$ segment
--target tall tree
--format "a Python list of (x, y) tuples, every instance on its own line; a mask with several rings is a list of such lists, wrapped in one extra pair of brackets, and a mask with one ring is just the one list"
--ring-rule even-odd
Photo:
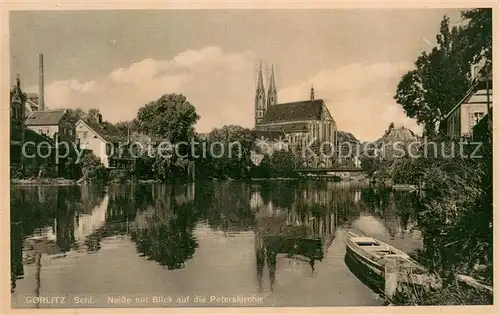
[(186, 141), (192, 137), (194, 132), (194, 125), (200, 117), (196, 112), (195, 107), (188, 101), (184, 95), (180, 94), (165, 94), (155, 101), (151, 102), (139, 109), (137, 119), (139, 130), (151, 136), (155, 136), (165, 138), (174, 143), (181, 141)]
[(467, 44), (463, 35), (463, 27), (455, 26), (450, 29), (449, 18), (445, 16), (440, 24), (440, 33), (436, 36), (437, 46), (432, 49), (430, 53), (422, 52), (415, 62), (415, 68), (404, 75), (398, 84), (396, 94), (394, 98), (404, 109), (408, 117), (416, 118), (418, 123), (424, 125), (424, 130), (427, 136), (435, 136), (436, 128), (448, 112), (463, 97), (469, 86), (468, 73), (470, 68), (468, 61), (463, 55), (463, 51)]
[[(467, 27), (462, 30), (462, 34), (466, 39), (468, 44), (464, 52), (468, 61), (475, 63), (479, 62), (482, 58), (486, 58), (490, 62), (492, 61), (492, 8), (479, 8), (477, 9), (473, 9), (462, 11), (461, 17), (469, 21)], [(491, 63), (488, 64), (489, 65), (491, 71)]]
[(228, 176), (234, 178), (238, 178), (246, 176), (249, 169), (251, 167), (250, 152), (255, 140), (251, 130), (235, 125), (226, 125), (221, 128), (216, 128), (211, 131), (208, 137), (210, 146), (210, 154), (206, 161), (212, 169), (216, 177), (224, 177)]

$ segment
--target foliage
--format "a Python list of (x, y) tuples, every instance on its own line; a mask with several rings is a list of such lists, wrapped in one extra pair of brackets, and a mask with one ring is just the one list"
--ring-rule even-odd
[(130, 121), (121, 121), (115, 124), (115, 125), (122, 133), (126, 135), (130, 132), (131, 134), (139, 131), (139, 127), (137, 119), (134, 119)]
[(77, 109), (66, 109), (66, 115), (68, 116), (68, 120), (76, 123), (78, 120), (82, 119), (86, 120), (97, 121), (98, 119), (98, 114), (100, 114), (100, 110), (95, 108), (89, 109), (86, 113), (83, 109), (79, 108), (75, 108)]
[(216, 128), (212, 130), (208, 136), (205, 148), (207, 152), (200, 160), (201, 168), (206, 168), (203, 173), (205, 176), (219, 178), (244, 178), (248, 176), (248, 172), (252, 166), (250, 158), (250, 153), (255, 140), (251, 130), (235, 125), (226, 125), (221, 128)]
[(259, 166), (257, 177), (266, 177), (270, 178), (285, 177), (294, 177), (297, 175), (294, 171), (297, 162), (295, 157), (292, 152), (283, 150), (281, 151), (277, 151), (270, 155), (266, 155)]
[(66, 114), (68, 118), (68, 120), (76, 123), (78, 120), (82, 119), (86, 119), (86, 112), (80, 108), (75, 108), (77, 109), (66, 109)]
[(90, 121), (97, 122), (99, 121), (99, 115), (101, 115), (100, 110), (95, 108), (90, 108), (92, 109), (89, 109), (86, 115), (86, 119)]
[(392, 170), (391, 175), (392, 179), (395, 184), (404, 184), (419, 185), (421, 180), (423, 176), (424, 169), (422, 168), (422, 164), (420, 160), (408, 157), (395, 160), (392, 166)]
[(143, 148), (148, 148), (140, 156), (137, 162), (136, 177), (141, 178), (154, 176), (164, 181), (178, 179), (186, 179), (193, 168), (193, 153), (187, 145), (179, 146), (177, 150), (178, 154), (172, 154), (168, 156), (156, 154), (157, 153), (159, 141), (169, 141), (173, 147), (181, 142), (189, 142), (194, 136), (194, 125), (199, 118), (194, 106), (187, 101), (186, 97), (180, 94), (165, 94), (158, 99), (147, 104), (139, 109), (136, 119), (128, 122), (121, 122), (117, 124), (118, 128), (127, 134), (130, 128), (132, 141), (141, 143)]
[(82, 175), (85, 181), (95, 180), (101, 182), (107, 181), (107, 175), (105, 166), (101, 163), (100, 159), (90, 152), (85, 152), (80, 163), (81, 163)]
[(189, 140), (193, 136), (194, 130), (194, 125), (200, 117), (196, 112), (195, 107), (181, 94), (165, 94), (155, 101), (149, 103), (139, 109), (137, 117), (138, 130), (150, 136), (156, 136), (168, 139), (172, 143), (176, 143)]
[[(462, 34), (466, 39), (468, 44), (464, 50), (465, 60), (471, 60), (475, 63), (479, 62), (483, 57), (492, 62), (492, 8), (476, 8), (478, 9), (473, 9), (462, 11), (462, 18), (468, 20), (468, 26), (464, 29)], [(491, 70), (491, 64), (490, 62), (488, 70)]]
[(454, 283), (439, 290), (425, 290), (419, 287), (410, 285), (403, 285), (396, 293), (392, 300), (393, 304), (401, 306), (430, 305), (493, 305), (493, 295), (488, 292), (482, 291), (471, 287), (467, 287), (458, 283)]
[(360, 159), (361, 163), (361, 167), (364, 173), (365, 173), (370, 177), (372, 177), (376, 171), (381, 169), (382, 164), (382, 160), (377, 156), (375, 146), (365, 145), (365, 151), (360, 153), (362, 153)]
[(463, 55), (464, 48), (468, 45), (464, 32), (464, 27), (453, 26), (450, 30), (449, 18), (445, 16), (441, 22), (440, 33), (436, 36), (437, 44), (429, 53), (424, 51), (415, 61), (415, 69), (406, 73), (398, 84), (396, 94), (394, 98), (404, 109), (408, 117), (417, 119), (418, 123), (424, 124), (425, 134), (430, 137), (435, 136), (435, 129), (451, 109), (464, 95), (468, 88), (468, 73), (470, 68), (469, 64), (470, 60), (466, 60)]
[(475, 146), (464, 146), (464, 156), (452, 156), (451, 151), (458, 150), (456, 146), (438, 146), (439, 155), (433, 152), (426, 157), (411, 160), (407, 159), (398, 160), (393, 170), (392, 177), (396, 183), (415, 184), (424, 183), (425, 193), (421, 197), (419, 203), (418, 226), (422, 232), (424, 243), (424, 248), (420, 255), (420, 259), (432, 269), (438, 271), (445, 279), (452, 278), (455, 273), (476, 274), (476, 266), (484, 266), (481, 276), (490, 281), (492, 277), (493, 263), (493, 229), (492, 173), (493, 171), (491, 142), (485, 141), (480, 152), (482, 159), (469, 158), (471, 151), (475, 150)]

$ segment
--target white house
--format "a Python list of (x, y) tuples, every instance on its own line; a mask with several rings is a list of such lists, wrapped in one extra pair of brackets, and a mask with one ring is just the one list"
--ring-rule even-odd
[(493, 101), (492, 77), (487, 78), (478, 74), (478, 67), (474, 66), (472, 69), (473, 82), (472, 86), (460, 102), (457, 103), (445, 116), (443, 121), (447, 135), (453, 137), (465, 137), (472, 136), (473, 127), (491, 110)]
[(108, 168), (121, 167), (130, 163), (130, 159), (123, 156), (119, 156), (118, 154), (120, 147), (123, 147), (126, 152), (126, 148), (122, 146), (128, 143), (127, 137), (115, 126), (109, 123), (102, 121), (102, 116), (99, 115), (97, 122), (80, 119), (75, 126), (77, 143), (79, 143), (81, 149), (88, 150), (100, 159), (104, 166)]

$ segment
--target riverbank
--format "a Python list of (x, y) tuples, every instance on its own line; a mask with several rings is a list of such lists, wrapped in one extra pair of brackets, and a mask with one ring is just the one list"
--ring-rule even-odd
[(61, 178), (39, 178), (25, 179), (11, 178), (10, 180), (10, 184), (13, 185), (24, 185), (28, 186), (35, 185), (40, 186), (38, 185), (59, 186), (67, 186), (78, 185), (77, 181), (76, 180)]

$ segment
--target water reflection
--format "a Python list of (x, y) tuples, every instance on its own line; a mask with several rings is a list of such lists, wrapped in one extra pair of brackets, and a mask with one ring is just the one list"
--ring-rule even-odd
[[(269, 282), (269, 290), (274, 290), (279, 273), (285, 272), (278, 268), (280, 261), (290, 260), (309, 269), (311, 274), (317, 273), (318, 263), (323, 263), (340, 227), (348, 225), (365, 233), (382, 238), (418, 238), (415, 216), (415, 197), (405, 192), (394, 192), (344, 184), (312, 181), (299, 183), (275, 182), (252, 184), (237, 182), (203, 182), (186, 185), (142, 185), (138, 184), (112, 185), (107, 187), (87, 186), (57, 187), (12, 187), (11, 194), (11, 267), (12, 290), (16, 290), (16, 281), (23, 281), (26, 265), (35, 265), (36, 293), (41, 285), (40, 274), (49, 258), (84, 255), (97, 254), (105, 250), (102, 242), (107, 238), (121, 238), (133, 243), (140, 259), (153, 261), (169, 270), (184, 269), (192, 261), (196, 261), (196, 254), (204, 237), (215, 239), (215, 232), (220, 233), (230, 242), (243, 232), (253, 234), (253, 242), (243, 246), (254, 247), (255, 260), (247, 262), (255, 273), (258, 292), (265, 291)], [(223, 246), (210, 253), (221, 257), (235, 255)], [(195, 232), (202, 226), (208, 226), (207, 232), (201, 236)], [(137, 277), (141, 278), (141, 270), (137, 270)], [(195, 277), (196, 271), (187, 274)]]
[(187, 260), (192, 258), (198, 244), (193, 235), (193, 230), (197, 221), (196, 214), (193, 207), (194, 195), (190, 186), (188, 188), (182, 187), (180, 192), (174, 187), (157, 186), (154, 190), (156, 197), (154, 205), (147, 208), (147, 210), (137, 215), (130, 230), (131, 239), (136, 243), (137, 251), (143, 255), (157, 262), (162, 266), (166, 266), (169, 270), (182, 268)]

